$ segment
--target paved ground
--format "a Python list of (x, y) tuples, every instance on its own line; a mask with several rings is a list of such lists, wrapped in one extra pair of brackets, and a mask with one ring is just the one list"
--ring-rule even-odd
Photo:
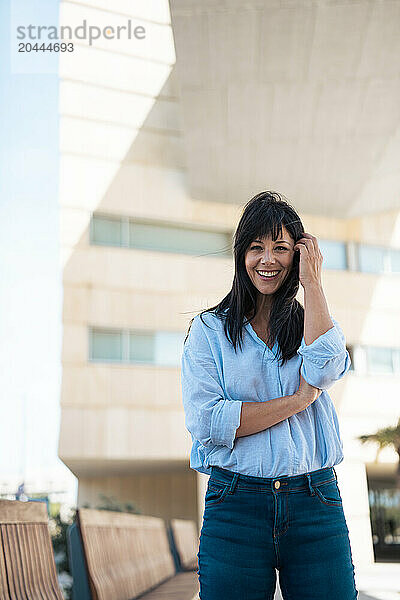
[[(359, 591), (358, 600), (400, 600), (400, 563), (375, 563), (368, 566), (360, 567), (356, 566), (355, 570), (356, 586)], [(277, 575), (277, 589), (274, 600), (282, 600), (278, 582), (279, 580)], [(197, 595), (193, 600), (199, 600)], [(306, 598), (301, 600), (308, 600)]]
[[(400, 563), (375, 563), (371, 565), (360, 567), (355, 567), (356, 586), (359, 591), (358, 600), (400, 600)], [(274, 600), (283, 600), (278, 588)]]

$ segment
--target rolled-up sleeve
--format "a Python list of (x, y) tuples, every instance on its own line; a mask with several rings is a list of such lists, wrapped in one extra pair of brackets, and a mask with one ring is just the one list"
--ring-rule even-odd
[(181, 376), (182, 394), (185, 416), (185, 423), (189, 432), (204, 446), (215, 445), (222, 445), (233, 449), (236, 431), (240, 424), (242, 401), (224, 399), (224, 393), (213, 354), (202, 324), (195, 318), (192, 324), (189, 337), (184, 346), (181, 367)]
[(327, 389), (332, 386), (334, 382), (342, 378), (350, 367), (351, 363), (350, 357), (346, 347), (344, 335), (338, 323), (331, 317), (334, 326), (318, 337), (311, 344), (306, 345), (303, 337), (302, 341), (297, 353), (302, 356), (301, 374), (309, 384), (320, 389)]

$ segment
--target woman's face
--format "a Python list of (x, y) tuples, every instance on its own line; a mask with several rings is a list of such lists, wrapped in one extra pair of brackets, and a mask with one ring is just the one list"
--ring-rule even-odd
[(282, 226), (282, 232), (275, 242), (270, 237), (266, 238), (258, 238), (252, 241), (245, 254), (245, 266), (250, 279), (258, 291), (262, 294), (274, 294), (282, 284), (290, 271), (292, 266), (294, 254), (294, 241), (284, 226)]

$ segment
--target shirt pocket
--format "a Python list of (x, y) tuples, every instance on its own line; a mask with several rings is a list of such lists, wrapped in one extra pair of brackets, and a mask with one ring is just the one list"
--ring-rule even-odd
[(236, 368), (234, 372), (227, 373), (225, 374), (224, 383), (225, 391), (229, 399), (243, 401), (262, 401), (268, 399), (267, 394), (268, 387), (272, 387), (267, 385), (268, 375), (265, 373), (256, 372), (256, 369), (248, 366), (245, 368)]
[(266, 393), (267, 383), (270, 379), (268, 366), (264, 364), (261, 359), (261, 355), (258, 349), (251, 348), (244, 351), (238, 351), (233, 360), (231, 357), (224, 360), (222, 366), (222, 378), (224, 390), (226, 397), (233, 400), (246, 401), (252, 400), (256, 401), (262, 398), (266, 399)]

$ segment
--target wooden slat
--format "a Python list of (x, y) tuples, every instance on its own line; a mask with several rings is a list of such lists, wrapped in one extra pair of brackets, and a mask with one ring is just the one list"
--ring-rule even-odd
[(171, 527), (176, 547), (182, 568), (186, 570), (198, 570), (198, 561), (197, 557), (199, 546), (199, 537), (196, 524), (193, 520), (175, 519), (171, 519)]
[(197, 573), (192, 571), (179, 573), (174, 577), (161, 585), (154, 590), (141, 596), (139, 600), (191, 600), (197, 598), (199, 586), (198, 577)]
[(82, 508), (78, 510), (80, 522), (85, 526), (96, 525), (101, 527), (130, 528), (137, 530), (139, 526), (143, 529), (151, 529), (156, 525), (163, 523), (163, 520), (158, 517), (140, 515), (129, 513), (99, 510), (87, 508)]
[(4, 532), (4, 545), (6, 561), (7, 576), (11, 600), (15, 600), (19, 597), (23, 597), (19, 590), (19, 580), (22, 575), (20, 572), (20, 566), (17, 559), (15, 548), (15, 540), (13, 528), (15, 527), (15, 524), (8, 525), (2, 524), (2, 528)]
[(131, 600), (175, 575), (175, 566), (170, 550), (166, 528), (163, 519), (155, 517), (89, 509), (79, 509), (78, 516), (89, 577), (89, 581), (94, 600)]
[(10, 600), (9, 591), (8, 593), (7, 577), (5, 559), (3, 545), (3, 531), (0, 524), (0, 598), (6, 600)]
[(57, 576), (48, 524), (46, 504), (37, 502), (21, 502), (0, 500), (0, 584), (1, 600), (64, 600), (58, 585)]
[(46, 504), (43, 502), (21, 502), (13, 500), (0, 500), (0, 524), (4, 523), (8, 524), (21, 522), (22, 523), (32, 522), (47, 523), (48, 519)]
[(30, 524), (19, 524), (19, 534), (21, 538), (21, 546), (22, 560), (25, 566), (25, 570), (26, 592), (28, 597), (33, 597), (34, 593), (37, 588), (37, 574), (34, 562), (34, 554), (30, 546), (30, 540), (34, 534)]

